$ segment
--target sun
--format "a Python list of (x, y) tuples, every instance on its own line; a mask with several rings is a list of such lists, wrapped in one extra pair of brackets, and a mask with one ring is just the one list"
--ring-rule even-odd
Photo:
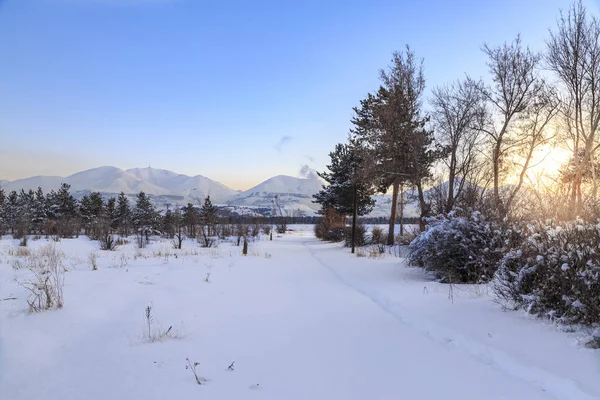
[(560, 170), (568, 161), (572, 153), (568, 149), (548, 145), (538, 148), (533, 154), (530, 162), (530, 166), (527, 171), (526, 177), (529, 182), (535, 184), (547, 184), (554, 181), (559, 176)]

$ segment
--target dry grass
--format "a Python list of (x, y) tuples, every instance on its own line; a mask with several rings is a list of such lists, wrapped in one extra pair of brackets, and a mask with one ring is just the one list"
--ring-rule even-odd
[(373, 245), (369, 247), (368, 252), (368, 257), (372, 259), (379, 259), (384, 258), (385, 248), (378, 245)]
[(39, 312), (55, 308), (62, 308), (64, 304), (63, 289), (66, 270), (63, 264), (64, 254), (60, 251), (51, 243), (32, 252), (27, 258), (23, 266), (27, 268), (32, 273), (32, 277), (28, 280), (23, 282), (19, 282), (29, 293), (29, 297), (27, 301), (30, 312)]
[(88, 260), (94, 271), (98, 270), (97, 261), (97, 253), (94, 251), (93, 251), (88, 254)]
[(153, 307), (148, 305), (145, 309), (145, 313), (146, 325), (144, 336), (145, 339), (152, 343), (155, 342), (160, 342), (171, 339), (179, 339), (183, 338), (182, 328), (178, 329), (174, 329), (173, 326), (169, 326), (169, 328), (165, 329), (161, 326), (160, 322), (156, 320), (153, 314)]
[(9, 256), (22, 257), (27, 257), (31, 255), (31, 251), (28, 248), (24, 247), (10, 247), (8, 250), (8, 254)]

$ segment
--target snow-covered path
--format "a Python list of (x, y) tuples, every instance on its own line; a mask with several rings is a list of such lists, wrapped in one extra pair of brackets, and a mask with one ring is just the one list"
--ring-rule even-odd
[[(398, 259), (374, 260), (353, 257), (336, 245), (320, 243), (307, 233), (299, 232), (271, 241), (258, 242), (251, 250), (254, 256), (240, 257), (238, 247), (223, 245), (216, 251), (170, 259), (140, 258), (119, 269), (111, 265), (113, 255), (105, 254), (99, 271), (91, 271), (86, 265), (74, 265), (68, 273), (64, 309), (33, 315), (23, 314), (23, 302), (0, 302), (0, 399), (23, 400), (36, 399), (164, 399), (168, 398), (253, 399), (557, 399), (583, 400), (599, 398), (600, 385), (591, 379), (598, 374), (597, 352), (565, 345), (557, 349), (564, 363), (577, 362), (574, 378), (537, 362), (537, 353), (528, 354), (528, 363), (521, 359), (500, 339), (485, 343), (476, 335), (481, 316), (458, 303), (451, 305), (443, 293), (434, 293), (436, 284), (422, 280), (412, 271), (399, 266)], [(154, 316), (165, 327), (173, 325), (182, 338), (153, 343), (144, 341), (144, 307), (152, 303)], [(11, 267), (5, 263), (0, 264), (0, 297), (11, 295), (24, 299)], [(462, 330), (421, 310), (435, 308), (451, 312), (462, 309)], [(90, 242), (74, 243), (65, 240), (60, 244), (67, 253), (83, 258)], [(185, 369), (186, 357), (199, 362), (198, 373), (209, 381), (198, 387), (191, 372)], [(521, 323), (509, 313), (500, 313), (492, 320), (504, 323), (499, 316)], [(547, 330), (553, 341), (565, 334)], [(528, 329), (539, 329), (537, 321), (527, 321)], [(424, 284), (430, 286), (431, 296), (423, 295)], [(226, 371), (233, 360), (235, 371)], [(210, 283), (203, 282), (210, 271)]]
[[(318, 263), (328, 270), (343, 284), (371, 301), (403, 326), (402, 341), (406, 344), (405, 339), (416, 333), (421, 341), (414, 340), (414, 344), (420, 343), (425, 348), (428, 340), (430, 346), (435, 349), (431, 359), (442, 365), (443, 355), (448, 354), (448, 363), (444, 368), (449, 368), (460, 374), (465, 374), (476, 382), (483, 383), (482, 393), (472, 398), (518, 398), (538, 398), (532, 394), (527, 396), (513, 383), (506, 382), (502, 384), (505, 390), (489, 392), (491, 379), (477, 378), (466, 371), (467, 361), (461, 358), (469, 357), (474, 370), (484, 366), (486, 371), (491, 368), (496, 375), (502, 375), (509, 380), (513, 378), (523, 383), (531, 385), (549, 397), (538, 397), (540, 398), (573, 399), (597, 399), (599, 394), (598, 385), (588, 393), (581, 383), (548, 371), (538, 366), (520, 362), (509, 353), (497, 348), (493, 344), (480, 342), (467, 337), (462, 333), (446, 326), (437, 324), (421, 315), (415, 315), (405, 308), (401, 301), (393, 301), (375, 287), (354, 278), (335, 262), (334, 246), (309, 241), (304, 243)], [(455, 393), (456, 398), (464, 396), (459, 384), (458, 388), (449, 387), (445, 393)], [(598, 372), (600, 359), (590, 358), (593, 376)], [(433, 376), (442, 376), (448, 374), (441, 369)], [(476, 325), (481, 322), (473, 318), (469, 323)], [(517, 391), (505, 391), (509, 387)], [(420, 357), (426, 357), (426, 353), (422, 352)], [(456, 363), (462, 366), (457, 371)], [(415, 363), (415, 367), (421, 364)]]

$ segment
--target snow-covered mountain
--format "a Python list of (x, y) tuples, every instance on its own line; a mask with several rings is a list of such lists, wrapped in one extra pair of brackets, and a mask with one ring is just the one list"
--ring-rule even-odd
[(278, 175), (263, 182), (247, 190), (240, 195), (245, 196), (255, 196), (269, 194), (278, 194), (282, 195), (291, 194), (304, 194), (308, 196), (311, 196), (319, 191), (322, 187), (323, 183), (317, 178), (308, 179), (304, 178), (299, 178), (282, 175)]
[(83, 191), (87, 190), (108, 193), (118, 193), (122, 191), (128, 194), (134, 194), (143, 191), (149, 194), (156, 195), (163, 195), (170, 194), (169, 190), (138, 178), (134, 175), (128, 172), (115, 167), (99, 167), (74, 174), (65, 178), (65, 182), (71, 185), (72, 191)]
[(5, 191), (35, 189), (40, 186), (44, 192), (58, 189), (63, 182), (71, 185), (72, 192), (84, 192), (97, 191), (107, 194), (117, 194), (122, 191), (129, 195), (135, 195), (141, 191), (156, 197), (165, 196), (182, 202), (197, 198), (203, 198), (209, 194), (217, 202), (224, 202), (235, 196), (238, 192), (219, 183), (199, 175), (192, 177), (175, 173), (170, 171), (147, 168), (130, 169), (126, 171), (115, 167), (105, 166), (76, 173), (67, 177), (51, 176), (39, 176), (11, 181), (3, 180), (0, 184)]
[(320, 206), (317, 204), (312, 203), (312, 196), (320, 190), (323, 184), (321, 180), (317, 178), (311, 178), (309, 179), (280, 175), (269, 179), (239, 194), (227, 203), (231, 206), (241, 206), (261, 208), (274, 208), (273, 200), (277, 195), (277, 200), (280, 206), (286, 211), (288, 215), (315, 215)]
[(162, 169), (146, 168), (134, 168), (126, 171), (139, 179), (165, 189), (172, 193), (183, 194), (193, 198), (198, 198), (202, 199), (208, 195), (213, 199), (220, 202), (231, 198), (240, 192), (223, 185), (218, 182), (201, 175), (189, 176)]
[(20, 179), (13, 181), (4, 180), (0, 181), (0, 186), (7, 192), (14, 191), (12, 190), (19, 191), (22, 189), (28, 190), (31, 189), (35, 190), (40, 186), (45, 193), (53, 189), (58, 189), (62, 182), (65, 182), (65, 178), (57, 176), (35, 176), (33, 177)]

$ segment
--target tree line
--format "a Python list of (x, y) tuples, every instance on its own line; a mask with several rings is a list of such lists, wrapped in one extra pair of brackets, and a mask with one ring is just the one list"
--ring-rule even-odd
[(189, 203), (184, 206), (167, 207), (165, 211), (157, 209), (147, 194), (140, 192), (132, 204), (126, 194), (122, 192), (116, 197), (104, 197), (100, 192), (91, 192), (78, 200), (70, 193), (70, 185), (63, 183), (60, 188), (44, 194), (41, 188), (35, 190), (6, 192), (0, 187), (0, 234), (9, 233), (18, 239), (33, 235), (62, 238), (70, 238), (84, 234), (97, 241), (109, 235), (118, 235), (125, 237), (135, 234), (139, 240), (140, 248), (149, 241), (150, 236), (159, 234), (178, 239), (179, 248), (184, 237), (199, 238), (208, 244), (216, 236), (237, 234), (232, 227), (219, 229), (219, 226), (230, 224), (244, 225), (247, 232), (250, 224), (261, 226), (281, 222), (260, 217), (251, 218), (221, 217), (217, 206), (213, 204), (208, 195), (200, 206)]

